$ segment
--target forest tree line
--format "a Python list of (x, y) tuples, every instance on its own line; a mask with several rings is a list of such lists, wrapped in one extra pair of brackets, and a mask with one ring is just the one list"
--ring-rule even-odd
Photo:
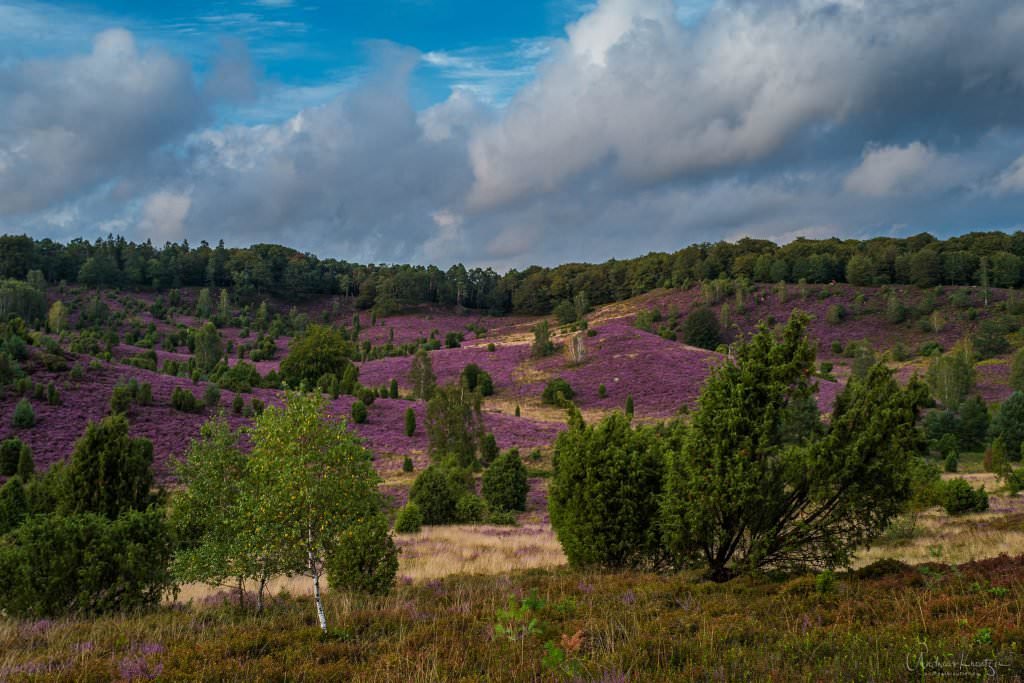
[(800, 238), (785, 245), (747, 237), (738, 241), (694, 244), (673, 253), (654, 252), (629, 260), (611, 260), (601, 264), (569, 263), (550, 268), (535, 266), (500, 274), (489, 268), (467, 268), (460, 264), (443, 270), (435, 266), (349, 263), (343, 260), (323, 259), (279, 245), (258, 244), (243, 248), (170, 242), (161, 247), (112, 236), (91, 242), (79, 238), (66, 243), (24, 236), (0, 235), (0, 278), (25, 279), (32, 270), (41, 271), (47, 282), (145, 290), (162, 290), (181, 287), (230, 287), (241, 301), (273, 296), (290, 303), (330, 295), (352, 298), (357, 307), (389, 314), (409, 305), (426, 304), (461, 307), (494, 314), (544, 315), (582, 294), (592, 306), (626, 299), (660, 287), (680, 287), (692, 282), (739, 277), (754, 282), (847, 282), (857, 285), (905, 284), (926, 287), (945, 285), (1020, 286), (1024, 280), (1024, 232), (973, 232), (943, 240), (926, 233), (904, 238), (879, 237), (866, 240), (813, 240)]

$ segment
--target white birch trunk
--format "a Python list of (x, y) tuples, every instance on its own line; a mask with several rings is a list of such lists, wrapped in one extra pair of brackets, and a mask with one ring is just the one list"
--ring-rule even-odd
[(307, 548), (309, 567), (313, 580), (314, 596), (319, 624), (323, 634), (327, 634), (327, 623), (321, 595), (320, 584), (320, 569), (316, 558), (313, 551), (312, 536), (312, 529), (308, 526), (308, 544)]

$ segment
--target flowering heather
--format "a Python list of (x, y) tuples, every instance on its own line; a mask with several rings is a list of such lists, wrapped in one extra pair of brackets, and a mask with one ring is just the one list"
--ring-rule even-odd
[[(427, 452), (428, 444), (425, 426), (425, 402), (419, 401), (376, 399), (369, 408), (367, 421), (363, 424), (351, 425), (364, 441), (365, 446), (375, 453), (411, 455), (418, 470), (428, 464), (423, 454)], [(500, 449), (516, 448), (529, 449), (550, 445), (565, 425), (513, 417), (500, 413), (483, 412), (485, 430), (493, 432)], [(348, 418), (355, 399), (350, 396), (341, 396), (330, 402), (330, 412)], [(406, 436), (404, 430), (404, 417), (406, 410), (410, 407), (415, 411), (418, 426), (415, 434), (411, 437)]]
[[(596, 329), (598, 335), (585, 338), (587, 358), (581, 365), (569, 368), (563, 356), (557, 354), (535, 363), (535, 367), (549, 376), (565, 378), (576, 393), (575, 403), (583, 408), (622, 409), (628, 397), (633, 396), (636, 415), (647, 417), (666, 417), (672, 415), (683, 405), (693, 405), (708, 374), (723, 358), (719, 354), (686, 346), (640, 330), (622, 320), (613, 320)], [(531, 394), (539, 395), (545, 382), (531, 384)], [(599, 396), (599, 388), (603, 383), (608, 394), (603, 398)]]
[(987, 402), (1001, 402), (1006, 400), (1014, 391), (1010, 384), (1010, 374), (1012, 367), (1012, 361), (994, 359), (977, 364), (975, 388), (978, 395)]
[[(442, 349), (430, 352), (432, 366), (439, 384), (456, 383), (466, 365), (475, 363), (491, 375), (496, 391), (510, 388), (514, 382), (514, 374), (518, 366), (530, 356), (529, 344), (497, 344), (494, 352), (489, 352), (484, 344), (450, 349)], [(360, 364), (359, 382), (367, 386), (377, 386), (389, 383), (392, 379), (396, 379), (402, 388), (408, 390), (410, 385), (408, 376), (413, 356), (401, 356), (370, 361)]]
[[(801, 297), (799, 284), (788, 284), (784, 301), (780, 299), (773, 285), (757, 285), (745, 298), (743, 310), (738, 309), (735, 296), (728, 297), (712, 307), (720, 314), (723, 303), (728, 303), (731, 322), (735, 327), (730, 335), (751, 333), (758, 322), (772, 318), (777, 322), (786, 322), (793, 310), (800, 309), (813, 316), (808, 331), (810, 338), (818, 343), (818, 356), (825, 359), (833, 357), (830, 346), (835, 340), (844, 343), (866, 339), (877, 349), (891, 348), (897, 341), (913, 350), (926, 341), (935, 340), (948, 349), (968, 331), (968, 325), (950, 302), (950, 295), (957, 290), (972, 292), (980, 320), (991, 315), (996, 306), (981, 307), (979, 290), (975, 288), (949, 288), (935, 300), (945, 324), (938, 333), (921, 331), (917, 326), (907, 322), (897, 324), (889, 323), (885, 317), (887, 294), (879, 287), (856, 287), (844, 284), (806, 286), (807, 298)], [(686, 290), (664, 290), (610, 307), (626, 321), (632, 322), (639, 310), (657, 308), (665, 315), (673, 305), (679, 310), (682, 318), (693, 307), (703, 303), (699, 287)], [(889, 288), (907, 309), (912, 309), (928, 295), (928, 291), (904, 284)], [(848, 317), (838, 324), (829, 324), (826, 319), (828, 308), (840, 304), (846, 311)], [(1010, 290), (991, 289), (990, 305), (1006, 300)], [(863, 297), (862, 309), (858, 310), (857, 296)], [(829, 297), (821, 298), (822, 292), (829, 292)]]
[[(16, 435), (31, 447), (36, 467), (41, 470), (69, 457), (78, 438), (83, 434), (88, 423), (99, 421), (108, 414), (110, 397), (116, 384), (133, 379), (152, 384), (153, 406), (133, 406), (128, 416), (132, 435), (152, 439), (154, 447), (154, 470), (158, 481), (167, 481), (171, 474), (170, 458), (184, 454), (192, 438), (198, 436), (200, 425), (214, 413), (209, 410), (196, 414), (177, 412), (170, 407), (170, 397), (175, 388), (182, 387), (201, 397), (206, 383), (193, 384), (190, 379), (174, 377), (123, 365), (103, 363), (99, 368), (87, 370), (82, 381), (72, 380), (67, 373), (52, 373), (40, 370), (32, 375), (33, 382), (45, 384), (52, 381), (57, 385), (63, 405), (50, 406), (45, 401), (31, 400), (37, 419), (35, 426), (29, 429), (12, 429), (9, 419), (0, 420), (0, 440)], [(265, 389), (258, 389), (244, 396), (248, 404), (254, 396), (269, 405), (280, 403), (279, 392)], [(0, 416), (10, 416), (19, 397), (9, 392), (0, 399)], [(226, 411), (229, 422), (236, 428), (250, 421)], [(222, 391), (221, 406), (229, 406), (234, 396), (232, 392)]]
[[(429, 338), (432, 331), (437, 331), (439, 339), (443, 342), (448, 332), (463, 333), (466, 342), (472, 342), (477, 339), (476, 333), (469, 330), (469, 326), (480, 326), (488, 330), (483, 339), (491, 338), (519, 324), (532, 319), (520, 316), (501, 317), (483, 316), (473, 313), (462, 315), (456, 315), (444, 310), (430, 308), (417, 313), (378, 318), (375, 325), (371, 325), (371, 316), (366, 311), (360, 314), (361, 329), (359, 339), (368, 340), (376, 345), (388, 343), (391, 329), (395, 330), (392, 342), (396, 345)], [(350, 319), (344, 324), (352, 324)]]
[(526, 510), (521, 517), (520, 522), (535, 524), (550, 524), (550, 519), (548, 509), (548, 479), (542, 478), (529, 478), (528, 482), (529, 488), (526, 505)]
[(836, 399), (838, 395), (845, 387), (842, 383), (818, 379), (816, 382), (818, 389), (816, 396), (819, 411), (824, 414), (831, 413)]

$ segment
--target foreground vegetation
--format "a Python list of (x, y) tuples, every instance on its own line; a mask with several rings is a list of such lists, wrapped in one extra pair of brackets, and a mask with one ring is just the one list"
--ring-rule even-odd
[[(651, 283), (595, 293), (555, 279), (614, 270), (614, 264), (516, 274), (551, 292), (546, 305), (494, 304), (479, 292), (462, 300), (458, 269), (437, 281), (457, 284), (455, 296), (402, 294), (393, 277), (412, 287), (426, 271), (382, 270), (291, 259), (276, 285), (306, 273), (318, 287), (294, 296), (340, 295), (286, 311), (270, 284), (241, 286), (232, 262), (282, 256), (276, 249), (183, 251), (199, 270), (172, 283), (208, 285), (196, 294), (153, 281), (157, 295), (93, 294), (59, 284), (45, 264), (0, 286), (0, 404), (9, 408), (0, 435), (0, 530), (0, 679), (127, 680), (888, 680), (950, 674), (946, 666), (1000, 673), (1020, 670), (1019, 578), (1023, 552), (1024, 350), (1007, 357), (1024, 342), (1024, 301), (1018, 292), (990, 291), (989, 284), (1015, 285), (1013, 254), (983, 256), (981, 290), (931, 288), (929, 263), (956, 266), (969, 247), (951, 242), (896, 258), (927, 286), (908, 300), (892, 287), (754, 286), (769, 255), (746, 243), (723, 270), (704, 272), (721, 245), (698, 247), (691, 285), (591, 312), (591, 305), (648, 289)], [(495, 330), (461, 316), (413, 324), (387, 316), (395, 307), (425, 301), (501, 312), (545, 312), (568, 292), (553, 311), (560, 328), (535, 318)], [(145, 279), (96, 280), (96, 264), (127, 268), (136, 247), (107, 242), (80, 251), (84, 282), (146, 288)], [(858, 285), (909, 281), (866, 263), (878, 245), (828, 245)], [(71, 415), (90, 424), (71, 449), (54, 443), (75, 431), (60, 420)], [(980, 376), (1003, 383), (995, 406)], [(629, 280), (658, 257), (630, 261)], [(187, 455), (171, 479), (167, 464), (173, 452)]]
[(999, 558), (957, 567), (933, 564), (913, 568), (893, 562), (877, 564), (855, 573), (781, 578), (747, 577), (725, 584), (698, 581), (697, 576), (536, 570), (512, 576), (457, 577), (415, 585), (401, 585), (388, 597), (371, 597), (329, 592), (324, 598), (332, 631), (320, 637), (310, 602), (286, 597), (271, 600), (262, 614), (242, 608), (226, 593), (203, 604), (134, 615), (0, 624), (0, 678), (14, 680), (294, 680), (421, 681), (454, 680), (527, 681), (531, 680), (652, 681), (927, 680), (945, 669), (962, 673), (997, 671), (1001, 677), (1022, 670), (1024, 557)]

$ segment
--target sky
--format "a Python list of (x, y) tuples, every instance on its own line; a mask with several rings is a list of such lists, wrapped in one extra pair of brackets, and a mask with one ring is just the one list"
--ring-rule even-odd
[(796, 238), (903, 236), (925, 231), (941, 237), (981, 229), (1020, 230), (1024, 217), (1024, 5), (1014, 0), (493, 0), (234, 0), (143, 3), (127, 0), (53, 3), (0, 0), (0, 231), (66, 240), (119, 234), (133, 240), (283, 244), (322, 256), (360, 262), (487, 266), (497, 269), (621, 258), (747, 235), (786, 243)]

